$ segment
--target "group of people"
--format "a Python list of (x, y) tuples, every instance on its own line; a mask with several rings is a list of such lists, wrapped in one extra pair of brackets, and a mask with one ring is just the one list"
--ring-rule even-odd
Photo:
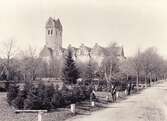
[[(116, 93), (117, 89), (116, 86), (112, 86), (111, 89), (110, 93), (111, 93), (113, 103), (114, 101), (115, 103), (117, 96), (116, 98)], [(93, 89), (90, 95), (90, 99), (91, 101), (95, 101), (96, 99), (96, 93), (94, 89)]]
[[(112, 84), (114, 85), (111, 85), (109, 90), (107, 90), (111, 93), (109, 93), (112, 99), (112, 102), (116, 102), (117, 98), (117, 90), (118, 90), (116, 85)], [(93, 89), (90, 95), (90, 100), (91, 100), (95, 101), (96, 100), (96, 96), (95, 89)], [(127, 94), (130, 95), (131, 93), (132, 87), (132, 83), (130, 83), (128, 84), (126, 90), (127, 88)], [(109, 99), (109, 94), (108, 97)]]

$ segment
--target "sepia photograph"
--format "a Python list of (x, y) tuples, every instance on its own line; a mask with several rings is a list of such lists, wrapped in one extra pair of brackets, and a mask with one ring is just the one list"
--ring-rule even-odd
[(167, 0), (0, 0), (0, 121), (167, 121)]

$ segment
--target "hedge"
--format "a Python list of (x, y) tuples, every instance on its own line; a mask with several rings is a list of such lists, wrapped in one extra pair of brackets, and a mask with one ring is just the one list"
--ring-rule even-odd
[(90, 99), (90, 95), (92, 91), (92, 87), (91, 86), (81, 85), (73, 85), (70, 89), (69, 86), (63, 85), (62, 89), (59, 89), (57, 85), (56, 88), (55, 88), (53, 84), (48, 86), (42, 83), (41, 82), (38, 86), (31, 84), (26, 83), (23, 89), (21, 90), (15, 85), (10, 85), (10, 87), (7, 95), (8, 103), (17, 109), (27, 109), (34, 110), (47, 109), (47, 110), (59, 108), (64, 107), (72, 103), (74, 103), (82, 101), (88, 99)]

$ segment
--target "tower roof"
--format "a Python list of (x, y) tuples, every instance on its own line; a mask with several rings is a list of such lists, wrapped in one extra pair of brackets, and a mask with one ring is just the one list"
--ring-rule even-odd
[(58, 19), (54, 19), (51, 17), (49, 17), (48, 21), (46, 23), (46, 28), (50, 28), (54, 27), (60, 30), (61, 32), (62, 30), (62, 25), (59, 19), (58, 17)]

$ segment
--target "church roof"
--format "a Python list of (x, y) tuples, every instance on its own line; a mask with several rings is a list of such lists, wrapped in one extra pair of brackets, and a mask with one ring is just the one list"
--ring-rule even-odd
[(78, 49), (87, 49), (85, 50), (90, 51), (92, 49), (90, 47), (86, 46), (82, 43)]
[(105, 51), (105, 48), (102, 47), (96, 43), (92, 49), (91, 48), (91, 53), (95, 55), (104, 55)]
[(49, 57), (47, 56), (52, 57), (52, 53), (53, 53), (51, 48), (49, 48), (45, 46), (44, 47), (40, 53), (40, 57)]

